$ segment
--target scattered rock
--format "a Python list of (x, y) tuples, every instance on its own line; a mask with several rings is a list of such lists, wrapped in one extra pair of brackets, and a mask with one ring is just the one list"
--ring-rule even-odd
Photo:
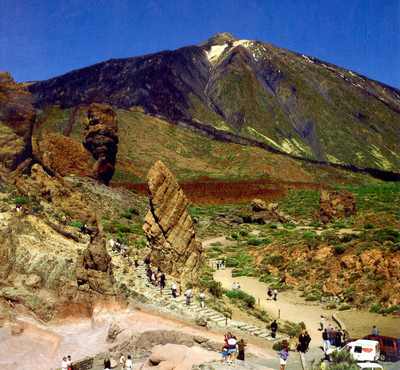
[(197, 317), (195, 320), (196, 325), (203, 327), (207, 327), (208, 323), (207, 325), (207, 320), (203, 317)]
[(348, 217), (356, 213), (356, 202), (353, 194), (349, 192), (344, 190), (340, 191), (331, 191), (322, 190), (320, 196), (320, 207), (318, 216), (321, 222), (326, 223), (330, 222), (332, 219), (343, 218)]
[(120, 328), (116, 322), (112, 322), (109, 327), (107, 335), (107, 342), (114, 342), (119, 334), (124, 330)]
[(29, 274), (24, 280), (24, 284), (26, 287), (35, 288), (40, 288), (41, 284), (41, 277), (35, 274)]
[(161, 161), (157, 161), (149, 171), (148, 177), (150, 209), (146, 215), (143, 227), (151, 249), (150, 256), (152, 264), (159, 267), (165, 272), (178, 278), (180, 278), (183, 283), (188, 281), (192, 282), (198, 280), (198, 271), (201, 265), (202, 255), (202, 248), (201, 243), (196, 240), (193, 222), (187, 210), (188, 205), (188, 201), (176, 179), (170, 171)]
[(92, 154), (96, 161), (94, 168), (94, 175), (98, 181), (108, 185), (114, 174), (116, 158), (118, 147), (118, 133), (117, 116), (113, 109), (109, 105), (105, 104), (91, 103), (87, 112), (87, 123), (85, 129), (85, 134), (83, 144), (86, 149)]
[(278, 203), (272, 203), (266, 204), (266, 202), (260, 199), (254, 199), (251, 203), (251, 211), (241, 216), (244, 223), (250, 223), (265, 224), (271, 222), (282, 222), (280, 223), (294, 222), (289, 216), (278, 210)]

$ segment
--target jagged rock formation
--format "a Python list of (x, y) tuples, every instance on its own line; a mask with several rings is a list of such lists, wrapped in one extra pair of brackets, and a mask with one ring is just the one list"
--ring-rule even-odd
[(145, 218), (143, 229), (149, 242), (151, 250), (151, 259), (153, 264), (160, 267), (163, 271), (176, 277), (180, 278), (182, 282), (191, 281), (196, 281), (198, 277), (197, 274), (201, 264), (202, 254), (202, 245), (196, 240), (193, 222), (187, 210), (188, 202), (183, 192), (172, 173), (161, 161), (157, 161), (150, 170), (148, 174), (148, 178), (150, 209)]
[(107, 185), (108, 185), (111, 180), (114, 173), (116, 158), (118, 147), (118, 132), (117, 117), (111, 106), (103, 104), (92, 103), (89, 107), (87, 114), (87, 124), (86, 124), (83, 144), (86, 149), (92, 154), (96, 161), (94, 168), (94, 175), (97, 180)]
[(114, 294), (113, 283), (113, 275), (111, 262), (111, 258), (106, 249), (106, 241), (101, 231), (97, 227), (97, 230), (94, 230), (94, 235), (91, 235), (91, 239), (89, 244), (80, 257), (80, 262), (77, 263), (81, 265), (77, 270), (77, 281), (81, 289), (85, 289), (89, 288), (101, 294)]
[(9, 170), (15, 170), (19, 165), (32, 156), (32, 145), (31, 141), (33, 124), (35, 119), (35, 112), (32, 105), (32, 99), (31, 95), (21, 84), (17, 84), (8, 73), (0, 73), (0, 162)]
[(348, 217), (356, 213), (356, 202), (353, 194), (347, 191), (336, 191), (330, 192), (322, 189), (320, 196), (320, 201), (319, 218), (321, 222), (326, 223), (336, 218), (341, 218)]

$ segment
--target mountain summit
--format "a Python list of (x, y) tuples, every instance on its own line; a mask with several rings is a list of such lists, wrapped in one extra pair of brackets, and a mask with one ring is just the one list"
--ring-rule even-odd
[(354, 72), (306, 55), (300, 54), (276, 47), (270, 44), (251, 40), (240, 40), (228, 33), (218, 33), (202, 44), (138, 57), (109, 60), (44, 81), (31, 84), (28, 88), (34, 95), (37, 106), (43, 108), (57, 106), (63, 109), (74, 108), (94, 102), (107, 103), (121, 109), (143, 109), (145, 114), (158, 117), (177, 124), (181, 124), (215, 138), (234, 139), (241, 144), (250, 142), (276, 152), (284, 153), (289, 156), (339, 165), (378, 169), (383, 171), (400, 172), (400, 91)]

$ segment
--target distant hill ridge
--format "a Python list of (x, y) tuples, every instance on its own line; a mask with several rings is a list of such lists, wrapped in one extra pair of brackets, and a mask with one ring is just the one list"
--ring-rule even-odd
[(285, 153), (293, 157), (354, 169), (371, 169), (378, 173), (383, 172), (394, 178), (400, 173), (400, 90), (318, 59), (279, 48), (267, 43), (249, 40), (239, 40), (227, 33), (221, 33), (200, 44), (138, 57), (109, 60), (44, 81), (29, 84), (28, 88), (34, 94), (36, 107), (44, 108), (58, 106), (65, 109), (96, 102), (104, 102), (123, 109), (143, 109), (143, 113), (185, 126), (217, 139), (259, 146), (269, 150)]

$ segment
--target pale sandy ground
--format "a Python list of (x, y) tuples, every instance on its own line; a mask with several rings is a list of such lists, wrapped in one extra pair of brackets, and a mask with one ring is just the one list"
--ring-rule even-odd
[[(0, 369), (5, 370), (43, 370), (54, 369), (60, 365), (60, 359), (69, 353), (73, 359), (77, 359), (103, 352), (107, 350), (109, 345), (105, 341), (110, 322), (114, 320), (125, 330), (121, 336), (127, 338), (130, 334), (153, 330), (174, 330), (193, 335), (202, 336), (214, 341), (223, 343), (222, 334), (190, 325), (190, 324), (155, 314), (133, 309), (122, 309), (117, 307), (112, 311), (109, 307), (105, 309), (98, 309), (92, 319), (73, 319), (65, 320), (59, 323), (45, 326), (38, 323), (27, 317), (20, 317), (19, 320), (24, 323), (25, 329), (21, 335), (11, 336), (9, 327), (0, 328)], [(274, 353), (256, 344), (249, 343), (248, 352), (265, 359), (271, 359), (277, 356)]]
[[(321, 314), (330, 318), (335, 311), (329, 310), (324, 310), (319, 304), (306, 302), (297, 291), (290, 290), (279, 293), (277, 301), (267, 300), (266, 295), (268, 285), (259, 281), (255, 278), (249, 277), (238, 277), (232, 278), (231, 273), (232, 269), (217, 270), (214, 274), (215, 280), (220, 281), (224, 288), (231, 289), (233, 282), (239, 282), (241, 289), (256, 298), (256, 302), (263, 309), (275, 317), (279, 316), (283, 319), (295, 322), (304, 322), (312, 338), (311, 346), (321, 346), (321, 333), (318, 329)], [(374, 314), (364, 311), (354, 310), (335, 312), (343, 322), (350, 333), (352, 337), (361, 337), (369, 334), (373, 325), (377, 325), (382, 335), (400, 337), (400, 317), (389, 316), (385, 317), (381, 315)], [(332, 320), (332, 326), (337, 326)]]

